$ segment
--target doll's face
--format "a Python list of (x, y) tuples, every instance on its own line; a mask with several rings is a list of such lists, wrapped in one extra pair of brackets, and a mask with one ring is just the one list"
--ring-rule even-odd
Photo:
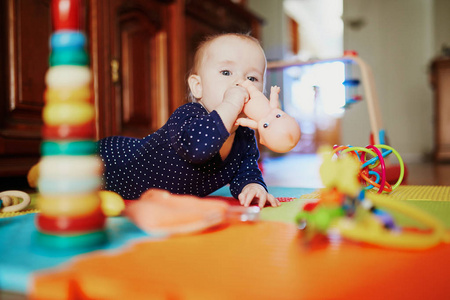
[(281, 153), (284, 153), (289, 151), (296, 146), (300, 138), (300, 130), (298, 124), (295, 119), (285, 113), (277, 108), (272, 110), (269, 114), (258, 122), (258, 130), (260, 137), (260, 142), (273, 151)]
[(222, 102), (225, 91), (229, 88), (243, 82), (248, 78), (261, 92), (263, 89), (265, 72), (266, 68), (266, 59), (263, 51), (259, 45), (252, 40), (236, 36), (224, 36), (215, 39), (210, 43), (204, 51), (204, 55), (198, 73), (198, 78), (200, 82), (199, 93), (193, 93), (196, 98), (203, 104), (208, 111), (212, 111)]

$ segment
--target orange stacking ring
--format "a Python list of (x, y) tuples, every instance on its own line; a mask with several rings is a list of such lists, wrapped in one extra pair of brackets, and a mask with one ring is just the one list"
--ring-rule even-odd
[(74, 233), (96, 231), (103, 229), (105, 222), (106, 218), (101, 208), (99, 207), (91, 214), (77, 217), (59, 216), (54, 217), (43, 214), (39, 214), (37, 218), (37, 225), (40, 231), (48, 233)]
[(43, 138), (48, 139), (54, 139), (52, 140), (59, 139), (90, 139), (95, 138), (96, 134), (95, 122), (92, 120), (85, 123), (77, 125), (62, 124), (53, 126), (47, 125), (43, 126), (42, 133)]
[(92, 103), (91, 91), (88, 86), (83, 86), (76, 88), (69, 89), (71, 88), (48, 88), (45, 90), (44, 97), (46, 103), (59, 102), (73, 102), (77, 101), (88, 102)]
[(88, 194), (70, 194), (48, 195), (41, 194), (38, 197), (38, 207), (43, 215), (58, 217), (78, 217), (90, 215), (100, 207), (101, 207), (101, 202), (99, 197), (97, 193), (90, 193)]

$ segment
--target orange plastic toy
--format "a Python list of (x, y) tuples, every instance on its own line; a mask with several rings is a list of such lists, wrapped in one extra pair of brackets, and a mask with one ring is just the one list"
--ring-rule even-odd
[[(255, 220), (259, 214), (259, 207), (251, 207), (247, 208), (231, 206), (226, 202), (218, 200), (210, 200), (188, 195), (176, 195), (160, 189), (151, 189), (146, 192), (136, 201), (125, 208), (124, 215), (126, 216), (141, 229), (152, 235), (171, 235), (193, 233), (218, 225), (232, 219), (239, 219), (243, 221), (248, 221)], [(243, 220), (242, 216), (246, 217)]]

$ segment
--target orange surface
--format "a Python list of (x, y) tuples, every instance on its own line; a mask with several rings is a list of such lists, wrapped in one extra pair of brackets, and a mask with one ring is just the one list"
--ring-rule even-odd
[(443, 245), (424, 251), (400, 251), (364, 246), (347, 242), (333, 244), (316, 241), (307, 249), (303, 244), (295, 225), (275, 222), (259, 222), (254, 224), (235, 224), (202, 234), (177, 237), (159, 241), (143, 241), (132, 245), (119, 252), (96, 252), (77, 260), (63, 268), (35, 275), (30, 297), (34, 299), (319, 299), (448, 299), (450, 295), (449, 277), (450, 273), (450, 245)]

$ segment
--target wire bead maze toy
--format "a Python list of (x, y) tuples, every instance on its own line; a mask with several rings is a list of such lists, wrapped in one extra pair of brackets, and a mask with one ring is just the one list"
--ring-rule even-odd
[[(364, 187), (365, 190), (376, 190), (379, 194), (383, 193), (389, 193), (396, 189), (402, 182), (404, 177), (405, 169), (403, 161), (399, 153), (393, 148), (387, 145), (381, 144), (377, 145), (369, 145), (365, 147), (339, 146), (334, 146), (332, 153), (338, 157), (341, 155), (348, 153), (354, 157), (360, 164), (360, 170), (358, 176), (360, 182)], [(392, 185), (386, 180), (386, 165), (385, 158), (392, 153), (395, 155), (399, 163), (400, 173), (396, 183)], [(369, 154), (372, 157), (368, 157)]]
[[(408, 250), (424, 250), (438, 245), (442, 243), (450, 243), (450, 233), (442, 221), (419, 208), (402, 201), (397, 201), (390, 195), (380, 195), (385, 191), (395, 189), (401, 181), (401, 177), (393, 186), (385, 185), (382, 174), (377, 179), (361, 184), (361, 174), (372, 176), (369, 172), (373, 171), (378, 165), (382, 165), (384, 156), (394, 153), (402, 166), (401, 158), (395, 150), (388, 146), (382, 145), (372, 145), (365, 147), (351, 147), (343, 146), (337, 147), (333, 150), (324, 148), (320, 153), (324, 159), (319, 171), (324, 187), (316, 201), (307, 202), (296, 216), (296, 221), (303, 234), (304, 241), (309, 242), (317, 235), (326, 236), (336, 245), (342, 238), (383, 247)], [(420, 225), (411, 227), (402, 222), (401, 217), (411, 220)], [(378, 193), (369, 192), (365, 189), (374, 184), (374, 189), (378, 189)], [(332, 158), (337, 152), (341, 156), (337, 159)], [(366, 159), (368, 153), (372, 158)]]

